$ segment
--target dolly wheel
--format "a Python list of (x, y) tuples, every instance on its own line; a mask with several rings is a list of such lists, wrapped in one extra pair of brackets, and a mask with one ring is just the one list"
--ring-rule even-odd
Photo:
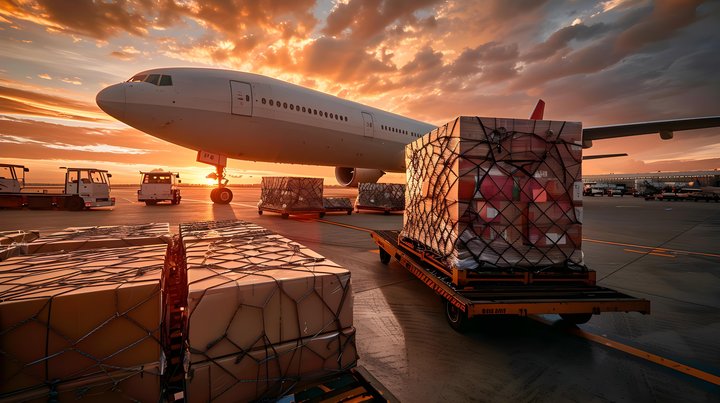
[(319, 218), (323, 218), (325, 216), (325, 212), (320, 212), (319, 214)]
[(146, 200), (145, 203), (148, 207), (149, 206), (157, 205), (157, 201), (153, 200)]
[(263, 210), (258, 210), (258, 215), (263, 215)]
[(348, 210), (347, 213), (347, 215), (351, 215), (352, 214), (352, 210)]
[(467, 327), (468, 319), (467, 313), (463, 311), (454, 305), (448, 300), (444, 300), (445, 307), (446, 319), (451, 327), (456, 331), (461, 333), (465, 331)]
[(588, 322), (592, 317), (592, 313), (581, 313), (579, 314), (560, 314), (560, 317), (565, 321), (574, 324), (583, 324)]
[(289, 213), (282, 213), (281, 216), (284, 219), (288, 219), (289, 217)]
[(385, 265), (389, 264), (389, 263), (391, 259), (391, 255), (381, 247), (379, 247), (379, 254), (381, 263), (385, 264)]

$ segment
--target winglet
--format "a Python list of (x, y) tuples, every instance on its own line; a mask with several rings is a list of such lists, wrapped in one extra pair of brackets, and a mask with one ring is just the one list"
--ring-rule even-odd
[(545, 102), (541, 99), (540, 99), (536, 105), (536, 106), (534, 110), (531, 115), (530, 119), (535, 120), (542, 120), (544, 115)]

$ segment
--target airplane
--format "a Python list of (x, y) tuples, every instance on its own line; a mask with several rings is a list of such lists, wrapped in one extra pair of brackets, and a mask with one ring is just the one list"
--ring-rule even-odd
[[(364, 182), (376, 182), (387, 172), (405, 172), (404, 146), (438, 127), (437, 126), (269, 77), (245, 72), (206, 68), (181, 68), (154, 68), (137, 73), (128, 80), (103, 89), (96, 96), (97, 105), (110, 116), (148, 134), (175, 144), (198, 151), (198, 161), (216, 166), (216, 173), (211, 177), (218, 180), (218, 187), (211, 192), (212, 201), (219, 204), (229, 204), (233, 196), (227, 185), (225, 169), (227, 158), (256, 161), (328, 166), (334, 167), (337, 182), (344, 186), (355, 186)], [(583, 128), (583, 148), (591, 147), (594, 140), (654, 133), (659, 133), (662, 139), (672, 139), (673, 131), (697, 129), (720, 126), (720, 116), (591, 127)], [(540, 101), (530, 118), (543, 119), (544, 102)]]

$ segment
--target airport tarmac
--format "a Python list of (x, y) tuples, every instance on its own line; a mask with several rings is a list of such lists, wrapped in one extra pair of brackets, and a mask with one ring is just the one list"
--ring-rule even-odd
[[(388, 267), (380, 263), (376, 247), (366, 229), (401, 229), (402, 214), (329, 214), (324, 218), (301, 216), (284, 219), (274, 213), (256, 214), (260, 188), (233, 188), (236, 197), (230, 205), (213, 205), (209, 200), (210, 189), (182, 188), (183, 199), (180, 205), (145, 206), (136, 201), (136, 188), (114, 188), (111, 194), (118, 200), (115, 208), (80, 212), (15, 210), (0, 210), (0, 230), (33, 229), (46, 233), (72, 226), (118, 225), (168, 221), (176, 232), (179, 222), (232, 219), (249, 220), (306, 245), (351, 271), (355, 298), (355, 322), (360, 362), (402, 401), (503, 401), (720, 401), (720, 203), (646, 201), (630, 197), (585, 198), (583, 246), (587, 265), (597, 271), (598, 284), (652, 301), (652, 314), (603, 313), (582, 326), (567, 326), (554, 315), (527, 318), (495, 317), (475, 320), (466, 334), (455, 333), (445, 322), (439, 297), (394, 261)], [(355, 196), (355, 189), (326, 189), (326, 196)]]

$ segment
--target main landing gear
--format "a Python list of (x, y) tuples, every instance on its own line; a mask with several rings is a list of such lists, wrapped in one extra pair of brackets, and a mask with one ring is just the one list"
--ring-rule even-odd
[(225, 178), (225, 167), (217, 165), (216, 168), (216, 172), (208, 175), (207, 177), (211, 179), (217, 179), (218, 183), (218, 187), (213, 189), (210, 194), (210, 197), (213, 202), (217, 204), (229, 204), (233, 198), (233, 194), (231, 190), (226, 187), (229, 180)]

